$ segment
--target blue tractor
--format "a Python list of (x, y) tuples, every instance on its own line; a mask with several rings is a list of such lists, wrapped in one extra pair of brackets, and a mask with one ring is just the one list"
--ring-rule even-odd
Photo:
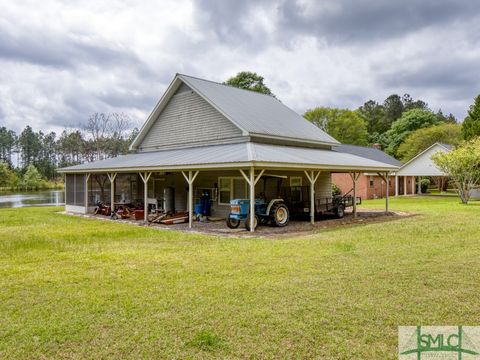
[[(260, 224), (267, 224), (271, 223), (276, 226), (282, 227), (287, 225), (290, 217), (288, 208), (285, 204), (283, 199), (273, 199), (268, 204), (262, 199), (255, 199), (255, 212), (253, 228), (256, 228)], [(244, 221), (246, 229), (250, 231), (250, 200), (246, 199), (235, 199), (230, 201), (231, 210), (229, 215), (227, 218), (227, 226), (232, 229), (238, 228), (241, 221)]]

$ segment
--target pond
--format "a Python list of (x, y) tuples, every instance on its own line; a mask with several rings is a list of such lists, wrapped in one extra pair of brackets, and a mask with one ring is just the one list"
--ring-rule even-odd
[(0, 208), (12, 208), (32, 206), (43, 206), (64, 205), (64, 190), (43, 190), (41, 191), (24, 192), (6, 193), (0, 193)]

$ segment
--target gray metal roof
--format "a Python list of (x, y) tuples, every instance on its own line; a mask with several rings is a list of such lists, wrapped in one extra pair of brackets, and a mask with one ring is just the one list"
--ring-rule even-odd
[(137, 148), (165, 106), (178, 88), (183, 82), (187, 85), (240, 129), (245, 136), (264, 136), (304, 142), (313, 142), (327, 144), (340, 144), (335, 139), (273, 97), (256, 92), (242, 89), (181, 74), (178, 73), (150, 115), (132, 144), (131, 149)]
[(316, 141), (325, 143), (338, 144), (338, 141), (298, 114), (282, 103), (277, 99), (271, 96), (218, 83), (180, 74), (177, 76), (194, 90), (218, 108), (233, 122), (243, 130), (252, 135), (256, 134), (263, 135)]
[(60, 169), (59, 172), (79, 172), (126, 171), (156, 169), (161, 170), (176, 169), (211, 168), (257, 166), (293, 168), (314, 168), (334, 170), (355, 170), (388, 171), (397, 170), (395, 166), (350, 154), (329, 150), (265, 144), (248, 142), (241, 143), (198, 147), (132, 154)]
[(339, 152), (353, 154), (365, 158), (373, 160), (392, 165), (398, 167), (402, 166), (401, 162), (393, 157), (378, 149), (371, 147), (360, 146), (354, 145), (343, 144), (338, 146), (333, 147), (333, 150)]

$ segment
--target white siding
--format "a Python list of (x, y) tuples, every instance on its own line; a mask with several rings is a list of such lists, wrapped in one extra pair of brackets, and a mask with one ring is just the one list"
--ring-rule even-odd
[(439, 145), (436, 145), (416, 158), (415, 158), (408, 163), (403, 166), (397, 173), (398, 176), (446, 176), (440, 169), (439, 170), (431, 158), (433, 154), (438, 153), (436, 152), (441, 151), (446, 152), (447, 150), (443, 147)]
[(196, 93), (182, 86), (172, 98), (163, 110), (146, 135), (139, 147), (140, 151), (149, 151), (166, 147), (175, 147), (213, 142), (234, 138), (240, 138), (242, 134), (241, 130), (234, 125), (219, 112), (204, 100)]

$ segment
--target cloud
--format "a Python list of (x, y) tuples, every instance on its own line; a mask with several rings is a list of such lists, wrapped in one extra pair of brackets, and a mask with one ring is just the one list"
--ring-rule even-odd
[(36, 129), (61, 131), (63, 127), (76, 125), (86, 120), (94, 112), (126, 112), (139, 124), (143, 122), (177, 71), (221, 82), (239, 71), (250, 70), (262, 74), (274, 92), (284, 103), (300, 113), (315, 106), (331, 106), (355, 108), (371, 98), (380, 101), (392, 93), (409, 93), (428, 102), (433, 109), (439, 108), (463, 118), (474, 96), (480, 92), (480, 80), (476, 66), (480, 61), (480, 11), (473, 1), (396, 0), (386, 1), (362, 0), (315, 1), (259, 0), (255, 1), (173, 0), (144, 2), (111, 0), (72, 2), (44, 0), (41, 6), (32, 0), (0, 3), (0, 123), (19, 132), (27, 124)]

